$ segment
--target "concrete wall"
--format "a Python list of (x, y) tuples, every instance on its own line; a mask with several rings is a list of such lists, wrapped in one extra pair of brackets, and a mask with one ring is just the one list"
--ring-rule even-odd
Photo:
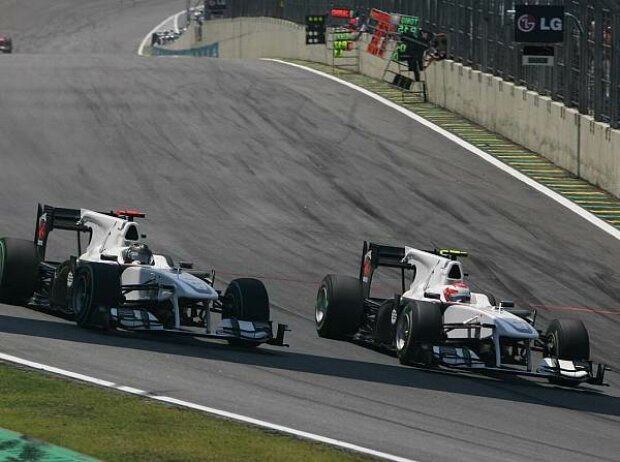
[[(183, 51), (193, 47), (203, 47), (208, 44), (218, 44), (220, 58), (272, 58), (297, 59), (332, 64), (334, 59), (324, 45), (307, 46), (305, 42), (305, 27), (291, 22), (275, 18), (261, 17), (258, 18), (242, 18), (208, 21), (204, 23), (202, 33), (202, 41), (197, 42), (193, 28), (172, 44), (161, 47), (165, 49)], [(375, 78), (382, 78), (386, 61), (364, 52), (370, 38), (365, 34), (359, 44), (361, 50), (360, 55), (360, 72)], [(391, 53), (391, 47), (387, 52)]]
[(433, 63), (426, 71), (426, 76), (430, 101), (459, 114), (533, 151), (539, 152), (556, 164), (620, 197), (620, 131), (610, 129), (608, 125), (596, 122), (591, 118), (550, 99), (522, 87), (451, 61)]
[(443, 61), (432, 64), (426, 71), (429, 101), (460, 114), (534, 151), (542, 153), (555, 163), (576, 173), (578, 156), (580, 115), (577, 111), (566, 108), (562, 105), (527, 89), (488, 74), (480, 72), (451, 61)]
[(620, 198), (620, 130), (611, 130), (607, 124), (596, 122), (590, 116), (581, 116), (580, 145), (581, 149), (580, 154), (580, 170), (581, 176), (589, 181), (602, 187)]
[[(493, 76), (472, 69), (451, 61), (433, 63), (426, 71), (429, 100), (463, 116), (533, 151), (541, 153), (555, 163), (620, 197), (620, 131), (610, 129), (607, 125), (595, 122), (590, 118), (536, 93)], [(197, 42), (192, 29), (175, 43), (164, 48), (181, 50), (218, 43), (220, 58), (289, 58), (332, 64), (332, 59), (325, 46), (306, 46), (304, 27), (287, 21), (271, 18), (237, 18), (205, 22), (201, 42)], [(360, 45), (360, 72), (380, 80), (384, 74), (385, 61), (365, 52), (368, 39), (366, 34)]]
[(231, 20), (210, 21), (205, 23), (204, 35), (206, 41), (220, 41), (220, 56), (227, 58), (260, 58), (264, 57), (298, 59), (310, 59), (314, 61), (324, 61), (326, 54), (325, 48), (320, 46), (312, 47), (305, 47), (305, 29), (301, 26), (290, 22), (272, 18), (240, 18)]

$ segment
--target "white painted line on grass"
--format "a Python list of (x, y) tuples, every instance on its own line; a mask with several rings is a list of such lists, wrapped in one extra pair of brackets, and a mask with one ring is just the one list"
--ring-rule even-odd
[(332, 80), (349, 87), (386, 105), (434, 131), (464, 148), (512, 176), (544, 194), (588, 221), (592, 224), (613, 237), (620, 240), (620, 231), (608, 223), (587, 211), (565, 197), (557, 193), (505, 164), (496, 158), (462, 139), (446, 130), (401, 106), (364, 88), (331, 75), (305, 66), (276, 59), (262, 58), (266, 61), (270, 61), (302, 69)]
[(195, 404), (172, 398), (160, 396), (152, 396), (151, 398), (157, 400), (197, 410), (261, 427), (296, 436), (297, 437), (338, 447), (360, 453), (396, 462), (418, 462), (413, 460), (362, 447), (357, 445), (307, 432), (302, 431), (256, 419), (208, 407)]
[(4, 360), (10, 362), (15, 363), (35, 369), (41, 370), (52, 373), (97, 385), (110, 388), (115, 388), (115, 383), (107, 381), (76, 373), (30, 361), (3, 353), (0, 353), (0, 360)]
[(178, 17), (186, 11), (183, 10), (170, 16), (163, 21), (155, 27), (145, 36), (140, 45), (138, 51), (138, 55), (143, 56), (144, 49), (147, 45), (151, 39), (153, 33), (159, 30), (166, 24), (171, 21), (175, 24), (175, 28), (178, 32)]
[(236, 421), (272, 430), (304, 439), (325, 444), (363, 454), (395, 462), (420, 462), (414, 460), (378, 451), (342, 441), (303, 431), (238, 414), (205, 406), (171, 397), (156, 395), (143, 390), (127, 386), (54, 367), (31, 361), (7, 354), (0, 353), (0, 360), (74, 379), (96, 385), (140, 396), (178, 406), (195, 410)]
[(116, 386), (115, 388), (121, 391), (133, 394), (140, 395), (147, 395), (150, 393), (149, 392), (139, 389), (127, 386)]

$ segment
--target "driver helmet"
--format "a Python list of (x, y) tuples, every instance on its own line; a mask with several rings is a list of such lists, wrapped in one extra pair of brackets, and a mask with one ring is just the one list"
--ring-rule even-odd
[(154, 261), (152, 252), (146, 244), (133, 244), (123, 251), (123, 259), (126, 264), (130, 264), (135, 263), (135, 264), (152, 265)]
[(443, 289), (442, 295), (442, 301), (448, 303), (469, 303), (471, 299), (471, 293), (469, 287), (465, 284), (461, 282), (448, 285)]

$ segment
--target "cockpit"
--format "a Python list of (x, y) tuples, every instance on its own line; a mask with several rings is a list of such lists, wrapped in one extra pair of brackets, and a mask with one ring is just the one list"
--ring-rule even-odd
[(122, 251), (123, 262), (126, 264), (153, 265), (154, 261), (153, 253), (146, 244), (136, 243), (131, 245)]

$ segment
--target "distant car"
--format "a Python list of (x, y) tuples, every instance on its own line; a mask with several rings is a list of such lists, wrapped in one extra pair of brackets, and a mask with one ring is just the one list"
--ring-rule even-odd
[[(231, 280), (223, 294), (214, 288), (215, 273), (194, 271), (190, 263), (175, 265), (168, 255), (153, 253), (144, 242), (135, 218), (144, 218), (144, 214), (138, 211), (124, 210), (103, 213), (90, 210), (61, 208), (39, 204), (34, 240), (0, 238), (0, 302), (34, 307), (71, 316), (81, 327), (165, 332), (200, 337), (219, 338), (241, 346), (254, 347), (264, 343), (282, 346), (287, 325), (277, 324), (277, 334), (273, 335), (269, 301), (266, 289), (260, 280), (249, 278)], [(46, 258), (48, 238), (52, 230), (65, 230), (75, 232), (77, 239), (77, 253), (58, 262)], [(211, 319), (211, 312), (221, 313), (221, 320), (215, 327)]]
[[(584, 382), (602, 386), (606, 366), (599, 364), (595, 367), (590, 360), (589, 337), (583, 322), (573, 319), (558, 319), (551, 321), (545, 333), (535, 329), (536, 311), (515, 309), (514, 303), (506, 301), (497, 302), (493, 294), (471, 293), (464, 280), (465, 274), (458, 258), (467, 256), (467, 252), (451, 249), (421, 250), (405, 246), (394, 246), (364, 242), (358, 277), (327, 274), (319, 287), (315, 308), (316, 329), (320, 337), (351, 340), (395, 353), (402, 364), (543, 377), (556, 384), (574, 386)], [(392, 289), (388, 297), (378, 295), (376, 287)], [(543, 352), (538, 365), (534, 366), (533, 351)]]
[(0, 52), (5, 53), (12, 53), (12, 40), (10, 37), (6, 36), (0, 36)]

